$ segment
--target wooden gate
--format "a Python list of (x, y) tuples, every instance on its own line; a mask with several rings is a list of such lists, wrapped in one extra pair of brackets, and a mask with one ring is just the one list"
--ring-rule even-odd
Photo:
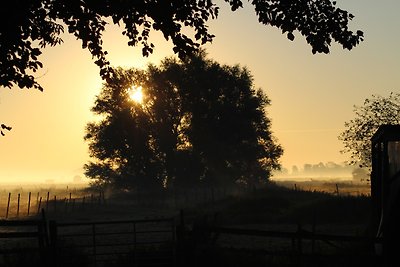
[(176, 261), (175, 244), (175, 223), (174, 219), (152, 219), (150, 220), (129, 220), (119, 221), (85, 222), (59, 223), (55, 221), (50, 221), (49, 225), (50, 239), (50, 243), (52, 250), (53, 260), (54, 266), (72, 266), (79, 263), (88, 266), (174, 266)]
[(0, 220), (0, 266), (14, 267), (15, 266), (46, 266), (48, 262), (48, 237), (46, 229), (46, 221), (43, 217), (42, 219), (26, 220)]

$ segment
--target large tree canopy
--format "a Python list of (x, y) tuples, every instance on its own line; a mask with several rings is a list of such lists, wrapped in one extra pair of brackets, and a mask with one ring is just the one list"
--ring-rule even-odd
[[(34, 88), (44, 90), (36, 80), (32, 73), (42, 67), (39, 57), (44, 47), (57, 45), (62, 42), (61, 35), (66, 27), (67, 31), (82, 42), (82, 47), (89, 50), (100, 69), (100, 75), (104, 78), (112, 77), (112, 69), (106, 57), (107, 53), (102, 46), (102, 34), (105, 29), (107, 19), (124, 28), (122, 34), (128, 37), (128, 46), (141, 46), (145, 56), (153, 52), (154, 46), (149, 40), (150, 32), (155, 31), (161, 31), (167, 40), (172, 40), (175, 53), (182, 57), (198, 49), (200, 45), (211, 41), (214, 36), (208, 31), (207, 22), (211, 19), (217, 18), (219, 7), (211, 0), (149, 0), (145, 1), (119, 0), (26, 0), (22, 1), (9, 1), (0, 10), (0, 86), (10, 87), (17, 84), (20, 88)], [(363, 38), (363, 33), (359, 31), (353, 32), (347, 28), (353, 15), (335, 6), (336, 2), (331, 0), (298, 0), (294, 1), (282, 0), (251, 0), (260, 23), (276, 27), (282, 30), (290, 40), (294, 40), (294, 33), (299, 32), (311, 46), (313, 53), (328, 53), (332, 41), (337, 42), (347, 49), (355, 47)], [(233, 11), (243, 6), (241, 0), (225, 0)], [(185, 27), (193, 29), (193, 35), (187, 35), (181, 30)]]
[[(270, 102), (266, 95), (260, 90), (255, 90), (250, 72), (238, 66), (224, 66), (208, 59), (202, 53), (182, 60), (170, 58), (163, 60), (160, 66), (151, 65), (145, 70), (131, 69), (127, 70), (116, 69), (115, 74), (104, 86), (96, 100), (92, 111), (101, 117), (101, 121), (88, 123), (85, 139), (89, 142), (90, 154), (93, 161), (85, 165), (86, 175), (99, 185), (109, 184), (121, 189), (160, 189), (164, 187), (185, 187), (202, 184), (223, 186), (236, 184), (255, 185), (267, 181), (272, 170), (280, 168), (279, 161), (283, 149), (275, 142), (270, 130), (271, 123), (266, 114), (266, 108)], [(130, 96), (133, 86), (143, 89), (143, 102), (135, 102)]]
[(372, 95), (372, 97), (365, 100), (363, 105), (354, 107), (355, 118), (345, 123), (346, 129), (339, 135), (339, 140), (343, 141), (344, 147), (343, 152), (350, 153), (351, 158), (350, 163), (355, 164), (359, 164), (363, 167), (371, 167), (371, 138), (375, 132), (376, 132), (380, 125), (387, 124), (391, 124), (393, 125), (400, 124), (400, 93), (390, 93), (389, 96)]

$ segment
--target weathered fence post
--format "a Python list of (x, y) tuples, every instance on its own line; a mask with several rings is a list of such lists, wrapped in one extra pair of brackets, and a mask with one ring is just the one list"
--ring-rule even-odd
[(42, 197), (39, 198), (37, 213), (38, 215), (40, 212), (41, 205), (42, 199)]
[(18, 193), (17, 206), (17, 212), (16, 216), (19, 217), (20, 203), (20, 193)]
[(58, 212), (57, 211), (57, 198), (55, 194), (54, 199), (54, 213)]
[(4, 217), (8, 218), (9, 212), (10, 200), (11, 196), (11, 192), (9, 192), (8, 197), (7, 207), (6, 212), (6, 216)]
[(50, 210), (48, 209), (49, 201), (49, 196), (50, 194), (51, 193), (47, 192), (46, 205), (46, 211)]
[(30, 208), (31, 198), (31, 192), (29, 192), (28, 197), (28, 201), (27, 214), (29, 217), (30, 212)]

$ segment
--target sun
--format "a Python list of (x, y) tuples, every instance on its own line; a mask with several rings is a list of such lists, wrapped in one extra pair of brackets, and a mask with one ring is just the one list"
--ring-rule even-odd
[(129, 91), (129, 96), (131, 100), (137, 103), (141, 104), (143, 101), (143, 96), (142, 87), (140, 86), (132, 86), (132, 87)]

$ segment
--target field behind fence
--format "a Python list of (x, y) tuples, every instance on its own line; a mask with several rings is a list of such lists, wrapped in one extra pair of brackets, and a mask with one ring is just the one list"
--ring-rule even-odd
[[(0, 219), (6, 219), (37, 215), (42, 208), (47, 212), (55, 213), (68, 212), (84, 208), (85, 206), (101, 205), (106, 202), (106, 198), (103, 192), (90, 193), (85, 185), (39, 185), (31, 186), (27, 185), (19, 186), (0, 186)], [(173, 190), (157, 196), (149, 195), (144, 192), (139, 192), (133, 195), (130, 200), (141, 206), (163, 205), (167, 208), (179, 209), (200, 203), (212, 202), (225, 198), (230, 195), (242, 195), (253, 191), (250, 189), (233, 189), (204, 187), (182, 190)], [(300, 191), (324, 192), (339, 196), (366, 196), (370, 195), (370, 186), (366, 184), (338, 181), (340, 182), (328, 181), (276, 181), (276, 184), (289, 188)], [(107, 198), (107, 202), (112, 200)]]
[(84, 190), (84, 187), (77, 187), (65, 185), (66, 186), (60, 185), (59, 186), (47, 187), (34, 186), (14, 187), (3, 187), (0, 191), (0, 219), (19, 218), (17, 217), (36, 216), (43, 208), (45, 211), (56, 212), (67, 212), (86, 205), (91, 205), (104, 202), (104, 193), (90, 193)]

